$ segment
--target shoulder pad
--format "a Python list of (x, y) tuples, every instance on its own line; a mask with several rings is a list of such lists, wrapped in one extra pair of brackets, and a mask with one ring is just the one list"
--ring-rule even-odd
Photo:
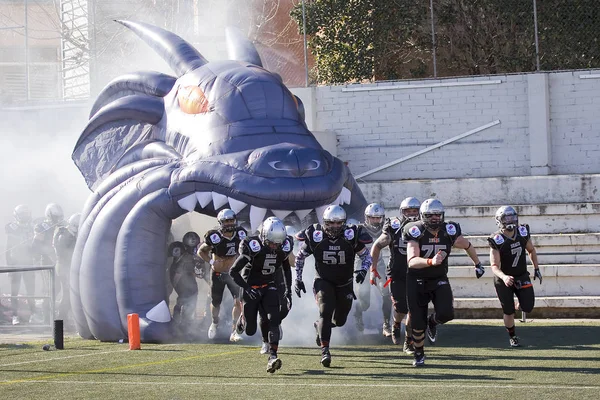
[(453, 236), (457, 236), (461, 235), (461, 231), (460, 226), (457, 222), (450, 221), (445, 224), (446, 226), (446, 231), (448, 235)]
[(369, 244), (373, 242), (373, 238), (371, 236), (366, 230), (358, 228), (357, 237), (358, 235), (358, 241), (364, 244)]
[(292, 251), (293, 247), (293, 240), (291, 236), (288, 236), (286, 240), (284, 242), (282, 247), (282, 251), (283, 251), (287, 254)]
[(218, 231), (214, 230), (212, 230), (208, 232), (207, 231), (205, 243), (206, 242), (210, 244), (215, 245), (221, 242), (222, 238), (221, 239), (221, 235)]
[(301, 241), (305, 241), (307, 237), (306, 230), (303, 230), (296, 233), (295, 238), (296, 240)]
[(173, 257), (177, 257), (181, 256), (181, 255), (185, 249), (183, 243), (178, 241), (171, 243), (169, 246), (168, 252), (169, 256)]
[(237, 234), (240, 239), (243, 240), (247, 237), (247, 232), (244, 228), (240, 227), (237, 230)]
[(312, 232), (311, 237), (313, 242), (317, 243), (321, 242), (323, 239), (324, 235), (323, 231), (319, 229), (320, 230), (312, 230)]
[(356, 235), (354, 226), (347, 226), (344, 231), (344, 237), (345, 239), (350, 241), (353, 240)]
[(262, 247), (260, 242), (257, 237), (251, 237), (244, 240), (248, 242), (248, 246), (252, 252), (257, 253), (261, 250)]
[(529, 230), (529, 226), (527, 225), (519, 225), (518, 230), (520, 236), (525, 237), (529, 236), (530, 235)]
[(416, 239), (420, 238), (423, 234), (423, 228), (419, 222), (414, 222), (405, 226), (404, 230), (407, 237)]
[(504, 243), (504, 237), (499, 233), (495, 233), (497, 234), (493, 235), (492, 240), (498, 245), (500, 245)]

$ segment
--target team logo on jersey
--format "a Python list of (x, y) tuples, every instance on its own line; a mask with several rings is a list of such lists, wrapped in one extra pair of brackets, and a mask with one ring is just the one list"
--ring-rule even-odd
[(344, 235), (347, 240), (352, 240), (354, 237), (354, 230), (350, 228), (349, 228), (345, 230)]
[(286, 240), (283, 245), (282, 250), (285, 252), (289, 252), (291, 250), (290, 241), (288, 240)]
[(421, 231), (420, 230), (417, 226), (414, 226), (409, 229), (409, 234), (414, 237), (417, 238), (421, 235)]
[(256, 252), (260, 251), (261, 247), (260, 243), (256, 240), (251, 240), (249, 244), (250, 249), (254, 252)]
[(313, 241), (317, 243), (321, 242), (323, 239), (323, 232), (320, 230), (315, 230), (313, 233)]
[(213, 233), (210, 237), (210, 239), (213, 244), (217, 244), (220, 243), (221, 240), (220, 235), (216, 234), (218, 233)]
[(498, 234), (496, 234), (493, 239), (494, 241), (497, 245), (502, 245), (500, 244), (504, 243), (504, 237), (502, 235)]
[(391, 228), (395, 230), (399, 229), (401, 225), (400, 221), (397, 219), (395, 218), (391, 220)]
[(521, 236), (526, 237), (528, 235), (528, 231), (526, 226), (522, 225), (518, 228)]
[(447, 224), (446, 227), (447, 233), (451, 236), (453, 236), (457, 234), (456, 226), (452, 224)]
[(245, 231), (241, 230), (239, 232), (238, 230), (238, 235), (241, 240), (244, 240), (246, 237), (247, 236)]

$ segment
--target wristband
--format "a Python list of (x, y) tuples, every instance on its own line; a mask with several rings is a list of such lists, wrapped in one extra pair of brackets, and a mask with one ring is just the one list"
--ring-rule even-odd
[(432, 264), (433, 266), (433, 260), (430, 258), (428, 258), (427, 261), (427, 265), (431, 266)]
[(210, 265), (213, 266), (215, 261), (213, 260), (215, 259), (211, 259), (209, 262)]

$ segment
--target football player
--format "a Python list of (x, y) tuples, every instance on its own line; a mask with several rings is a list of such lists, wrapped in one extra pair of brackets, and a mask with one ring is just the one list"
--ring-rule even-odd
[(408, 354), (414, 354), (410, 324), (410, 319), (406, 297), (406, 278), (408, 267), (406, 254), (407, 244), (403, 237), (403, 228), (410, 222), (417, 222), (419, 217), (420, 201), (414, 197), (407, 197), (400, 203), (400, 218), (394, 217), (386, 220), (382, 233), (371, 248), (371, 254), (373, 261), (371, 272), (371, 281), (375, 280), (380, 277), (376, 267), (382, 248), (389, 247), (391, 256), (386, 268), (386, 282), (384, 286), (390, 287), (394, 313), (393, 317), (392, 340), (394, 344), (401, 344), (401, 322), (406, 315), (407, 317), (403, 350)]
[[(382, 307), (383, 321), (382, 332), (385, 337), (390, 337), (392, 333), (390, 322), (392, 303), (389, 286), (383, 281), (377, 281), (376, 279), (379, 275), (377, 272), (378, 268), (385, 271), (385, 263), (383, 257), (377, 259), (377, 263), (373, 262), (371, 270), (374, 274), (370, 280), (370, 285), (363, 285), (355, 284), (355, 291), (357, 294), (357, 301), (354, 305), (354, 315), (358, 331), (362, 332), (364, 330), (363, 313), (370, 308), (371, 289), (371, 285), (377, 286), (377, 293), (382, 296)], [(385, 220), (385, 211), (384, 207), (377, 203), (371, 203), (366, 208), (364, 214), (365, 218), (365, 222), (359, 225), (371, 236), (373, 242), (381, 235)], [(366, 245), (369, 251), (372, 245)]]
[(209, 230), (205, 235), (204, 242), (198, 250), (198, 254), (203, 260), (211, 265), (211, 282), (210, 286), (211, 306), (211, 324), (208, 330), (208, 339), (213, 339), (216, 335), (219, 322), (219, 315), (225, 287), (229, 290), (234, 300), (232, 315), (233, 323), (230, 341), (237, 342), (243, 338), (235, 331), (235, 325), (241, 313), (240, 288), (233, 280), (229, 274), (229, 270), (238, 256), (239, 243), (246, 238), (247, 234), (246, 230), (237, 224), (237, 217), (234, 211), (230, 209), (222, 209), (216, 217), (219, 224), (219, 229)]
[(509, 346), (514, 347), (520, 347), (519, 339), (516, 335), (514, 321), (515, 307), (514, 296), (517, 296), (521, 310), (527, 314), (534, 309), (534, 290), (527, 267), (525, 253), (526, 251), (534, 267), (534, 281), (537, 277), (542, 284), (542, 275), (539, 268), (536, 250), (532, 242), (529, 226), (525, 224), (519, 225), (517, 212), (512, 206), (502, 206), (495, 212), (495, 219), (499, 229), (488, 238), (488, 243), (490, 247), (490, 263), (494, 276), (494, 285), (503, 310), (505, 327), (509, 335)]
[[(267, 372), (272, 373), (281, 368), (282, 363), (278, 356), (278, 346), (280, 338), (280, 293), (281, 287), (277, 281), (277, 271), (283, 268), (284, 296), (288, 303), (286, 307), (291, 307), (291, 272), (289, 260), (289, 254), (293, 248), (293, 240), (287, 236), (285, 225), (277, 218), (273, 217), (265, 220), (258, 236), (250, 236), (240, 243), (240, 255), (231, 268), (230, 274), (233, 279), (243, 290), (243, 313), (237, 324), (237, 333), (241, 334), (244, 330), (248, 336), (255, 335), (257, 328), (257, 317), (260, 313), (262, 337), (267, 338), (269, 346), (269, 356), (267, 366)], [(243, 278), (241, 272), (245, 267), (247, 279)]]
[[(454, 222), (444, 222), (444, 207), (438, 199), (427, 199), (420, 205), (420, 221), (408, 223), (403, 229), (403, 237), (407, 244), (408, 271), (407, 276), (407, 298), (411, 319), (414, 350), (414, 357), (413, 366), (418, 367), (423, 366), (425, 362), (424, 345), (425, 329), (430, 344), (435, 344), (437, 336), (437, 325), (445, 323), (454, 318), (453, 295), (447, 275), (448, 271), (448, 258), (453, 247), (464, 249), (475, 264), (475, 272), (478, 278), (483, 274), (483, 269), (474, 248), (466, 238), (462, 236), (460, 225)], [(427, 316), (428, 304), (432, 300), (435, 312)]]
[[(359, 225), (346, 226), (346, 211), (338, 205), (330, 205), (323, 211), (323, 225), (317, 223), (310, 226), (297, 234), (298, 240), (303, 241), (300, 250), (296, 257), (295, 266), (296, 272), (295, 291), (299, 298), (302, 292), (306, 293), (305, 285), (302, 279), (303, 268), (306, 257), (312, 254), (315, 259), (316, 276), (313, 285), (313, 291), (319, 310), (319, 318), (314, 324), (316, 331), (316, 343), (321, 349), (321, 364), (326, 367), (331, 365), (330, 340), (332, 327), (340, 327), (344, 325), (355, 298), (353, 290), (353, 274), (357, 273), (355, 279), (358, 284), (363, 283), (371, 265), (371, 257), (365, 245), (372, 243), (372, 239)], [(354, 271), (354, 262), (356, 254), (360, 257), (362, 262), (360, 270)]]

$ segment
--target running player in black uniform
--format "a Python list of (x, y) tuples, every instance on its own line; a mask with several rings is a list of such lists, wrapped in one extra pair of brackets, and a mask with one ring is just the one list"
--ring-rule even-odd
[(237, 342), (243, 338), (235, 331), (235, 325), (241, 313), (241, 303), (239, 297), (240, 289), (229, 275), (229, 270), (238, 256), (239, 243), (248, 236), (245, 229), (237, 225), (237, 218), (235, 212), (229, 209), (225, 209), (218, 212), (217, 219), (220, 229), (210, 230), (205, 234), (204, 242), (200, 247), (198, 254), (204, 261), (210, 264), (212, 269), (210, 290), (211, 302), (211, 316), (212, 322), (208, 331), (208, 339), (213, 339), (216, 335), (219, 322), (219, 314), (225, 288), (226, 286), (234, 299), (232, 314), (233, 323), (230, 341)]
[(391, 256), (386, 268), (386, 282), (384, 286), (391, 286), (391, 295), (394, 311), (392, 331), (392, 339), (394, 344), (401, 344), (401, 322), (406, 314), (407, 318), (405, 329), (405, 339), (403, 349), (407, 354), (414, 354), (410, 321), (406, 296), (406, 278), (408, 267), (406, 253), (407, 244), (403, 237), (403, 229), (406, 224), (418, 221), (420, 204), (419, 200), (413, 197), (408, 197), (401, 202), (400, 209), (400, 218), (394, 217), (386, 221), (381, 235), (371, 248), (371, 254), (373, 261), (373, 265), (371, 269), (371, 280), (375, 280), (380, 277), (375, 267), (381, 251), (384, 247), (389, 247)]
[[(420, 211), (420, 221), (407, 224), (403, 231), (403, 237), (407, 242), (408, 271), (407, 276), (407, 297), (411, 320), (415, 352), (413, 365), (417, 367), (424, 365), (425, 358), (424, 349), (424, 338), (426, 328), (428, 339), (432, 345), (436, 342), (437, 326), (454, 319), (453, 296), (447, 275), (448, 271), (448, 257), (453, 247), (464, 249), (475, 264), (476, 274), (478, 278), (483, 274), (483, 268), (474, 249), (469, 241), (463, 237), (458, 223), (444, 221), (444, 209), (442, 203), (435, 199), (428, 199), (421, 204)], [(435, 312), (427, 317), (428, 304), (429, 300), (433, 302)]]
[[(314, 324), (317, 334), (316, 344), (321, 347), (322, 356), (321, 360), (322, 366), (329, 367), (331, 363), (331, 355), (329, 349), (332, 326), (344, 326), (351, 308), (354, 297), (353, 286), (353, 275), (356, 271), (356, 282), (363, 283), (371, 264), (371, 257), (365, 245), (372, 242), (372, 238), (357, 225), (346, 226), (346, 212), (341, 206), (333, 205), (327, 207), (323, 214), (323, 226), (315, 224), (297, 234), (297, 239), (303, 242), (295, 263), (296, 273), (295, 292), (300, 297), (302, 292), (307, 293), (302, 278), (303, 267), (306, 257), (312, 254), (315, 258), (316, 277), (314, 281), (313, 290), (319, 309), (319, 318)], [(360, 270), (354, 271), (354, 260), (356, 255), (360, 256), (362, 263)]]
[(527, 314), (534, 309), (534, 290), (527, 267), (525, 255), (526, 250), (534, 267), (534, 281), (537, 277), (542, 284), (542, 275), (539, 269), (536, 250), (532, 242), (528, 225), (519, 225), (517, 212), (510, 206), (502, 206), (496, 212), (495, 217), (499, 230), (493, 233), (487, 240), (490, 247), (490, 263), (494, 276), (494, 285), (503, 310), (505, 327), (510, 337), (509, 341), (510, 347), (520, 347), (519, 339), (516, 335), (514, 321), (515, 308), (514, 295), (518, 298), (521, 310)]
[[(279, 341), (280, 307), (279, 285), (276, 278), (276, 272), (282, 268), (285, 285), (285, 299), (291, 299), (291, 271), (288, 257), (293, 247), (293, 241), (287, 235), (283, 222), (276, 218), (269, 218), (264, 222), (259, 235), (246, 238), (240, 245), (240, 254), (230, 271), (231, 277), (244, 290), (243, 301), (243, 315), (237, 323), (237, 333), (241, 334), (245, 329), (247, 335), (251, 336), (255, 334), (257, 329), (257, 317), (260, 313), (262, 337), (268, 337), (269, 349), (269, 355), (267, 367), (267, 372), (272, 373), (281, 368), (282, 363), (277, 354)], [(245, 267), (248, 271), (244, 274), (247, 278), (242, 278), (242, 271)]]

